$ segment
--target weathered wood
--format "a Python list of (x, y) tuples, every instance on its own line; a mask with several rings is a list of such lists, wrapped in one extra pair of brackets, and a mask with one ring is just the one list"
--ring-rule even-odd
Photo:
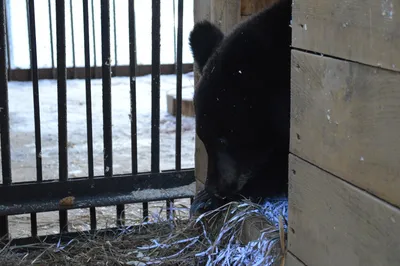
[(306, 266), (301, 262), (289, 252), (287, 252), (285, 259), (285, 266)]
[(295, 47), (318, 52), (359, 62), (375, 66), (380, 66), (384, 68), (400, 71), (400, 36), (399, 32), (400, 18), (400, 2), (392, 0), (293, 0), (293, 15), (292, 26), (293, 30), (292, 39), (292, 45)]
[(193, 4), (194, 6), (194, 21), (195, 23), (203, 20), (210, 20), (211, 16), (211, 0), (194, 0)]
[(249, 16), (254, 14), (280, 0), (241, 0), (241, 16)]
[[(181, 106), (182, 116), (194, 117), (193, 93), (194, 87), (187, 87), (186, 88), (182, 88), (182, 99)], [(167, 110), (171, 115), (176, 116), (177, 108), (177, 103), (176, 90), (171, 90), (167, 92)]]
[(358, 266), (398, 266), (400, 259), (400, 210), (343, 181), (295, 156), (290, 155), (289, 215), (289, 249), (308, 266), (341, 266), (345, 265)]
[(241, 0), (211, 0), (211, 22), (215, 23), (221, 30), (225, 34), (229, 32), (240, 20), (240, 16)]
[(363, 189), (368, 191), (382, 199), (400, 207), (400, 77), (400, 73), (359, 64), (318, 56), (292, 50), (292, 89), (291, 132), (290, 149), (293, 153)]
[(204, 183), (202, 182), (198, 179), (196, 181), (196, 193), (197, 193), (204, 189)]

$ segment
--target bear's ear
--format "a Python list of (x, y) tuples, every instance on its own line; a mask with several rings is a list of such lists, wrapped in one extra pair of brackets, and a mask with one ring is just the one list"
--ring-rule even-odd
[(190, 34), (189, 39), (189, 44), (192, 51), (192, 54), (195, 62), (199, 68), (199, 69), (202, 74), (203, 69), (209, 58), (224, 38), (224, 35), (215, 25), (208, 21), (202, 21), (195, 24), (193, 29)]

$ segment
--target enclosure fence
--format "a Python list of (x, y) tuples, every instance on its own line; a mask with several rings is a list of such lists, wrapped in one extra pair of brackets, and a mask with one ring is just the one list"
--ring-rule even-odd
[[(24, 18), (13, 19), (18, 16), (25, 15), (25, 5), (9, 0), (6, 3), (6, 27), (7, 55), (8, 79), (15, 81), (27, 81), (32, 79), (30, 69), (25, 69), (27, 62), (21, 58), (30, 47), (24, 45), (25, 41), (30, 39), (32, 33), (31, 28), (32, 23), (29, 9), (32, 8), (30, 1), (26, 0), (26, 25)], [(42, 50), (47, 48), (46, 55), (39, 60), (38, 75), (39, 79), (53, 79), (57, 77), (56, 64), (57, 58), (56, 53), (55, 24), (55, 14), (56, 12), (54, 0), (48, 0), (46, 1), (35, 1), (36, 7), (39, 12), (39, 16), (36, 21), (40, 28), (39, 38), (46, 34), (50, 35), (39, 41), (38, 45)], [(66, 12), (67, 54), (67, 78), (85, 78), (85, 68), (82, 64), (80, 51), (82, 43), (82, 28), (80, 28), (81, 19), (86, 19), (82, 15), (81, 11), (82, 7), (81, 1), (67, 0), (65, 12)], [(121, 38), (121, 28), (128, 26), (125, 16), (118, 17), (125, 2), (127, 7), (127, 1), (110, 0), (111, 52), (111, 72), (112, 76), (129, 76), (130, 72), (130, 68), (125, 59), (125, 46), (120, 48)], [(91, 68), (92, 66), (91, 78), (100, 78), (102, 73), (101, 64), (98, 53), (100, 45), (98, 37), (100, 36), (97, 15), (99, 5), (100, 1), (93, 0), (89, 0), (88, 13), (89, 33), (88, 40), (92, 41), (90, 47), (92, 53)], [(160, 69), (162, 74), (173, 74), (176, 70), (176, 62), (168, 63), (162, 62)], [(150, 74), (152, 66), (143, 62), (136, 67), (136, 75), (139, 76)], [(174, 29), (174, 56), (176, 60), (176, 47), (175, 2), (178, 0), (172, 0), (173, 9), (171, 12), (174, 19), (174, 25), (167, 25)], [(188, 72), (193, 70), (193, 64), (183, 64), (183, 72)], [(148, 11), (144, 2), (136, 1), (136, 8), (145, 8), (144, 13)], [(12, 47), (16, 42), (19, 43), (18, 48)], [(12, 56), (16, 54), (23, 54), (18, 56), (19, 60)], [(163, 13), (167, 12), (170, 10), (163, 10)]]
[[(111, 74), (112, 66), (110, 62), (111, 49), (110, 42), (110, 0), (101, 0), (101, 32), (102, 60), (101, 64), (103, 123), (103, 144), (104, 176), (94, 176), (91, 88), (91, 71), (89, 35), (89, 15), (90, 4), (88, 0), (82, 0), (83, 16), (85, 67), (86, 112), (88, 176), (83, 178), (68, 178), (67, 125), (67, 93), (65, 0), (56, 0), (56, 40), (57, 59), (56, 72), (57, 80), (58, 146), (59, 175), (58, 180), (43, 180), (42, 172), (41, 143), (40, 98), (38, 86), (39, 73), (37, 64), (36, 33), (34, 0), (28, 0), (29, 34), (31, 68), (30, 72), (33, 88), (36, 164), (36, 182), (13, 182), (11, 164), (8, 89), (8, 74), (9, 66), (7, 61), (6, 0), (0, 0), (0, 112), (2, 183), (0, 187), (0, 239), (9, 237), (8, 216), (30, 212), (31, 238), (38, 238), (37, 212), (59, 211), (59, 221), (60, 233), (68, 233), (68, 209), (90, 208), (90, 226), (93, 231), (97, 229), (96, 206), (116, 206), (117, 226), (124, 226), (124, 204), (143, 202), (143, 218), (148, 219), (148, 201), (164, 200), (169, 207), (174, 198), (193, 198), (191, 191), (182, 191), (176, 195), (151, 194), (145, 197), (134, 192), (146, 189), (167, 189), (188, 185), (194, 182), (194, 169), (181, 169), (181, 129), (182, 75), (183, 71), (182, 54), (183, 0), (178, 0), (178, 27), (176, 43), (176, 69), (177, 77), (176, 84), (177, 104), (176, 127), (176, 147), (175, 170), (167, 171), (160, 171), (160, 25), (160, 0), (152, 0), (152, 45), (151, 90), (152, 103), (151, 118), (151, 172), (138, 173), (136, 102), (136, 78), (137, 74), (134, 0), (129, 0), (129, 44), (130, 56), (129, 73), (130, 79), (131, 155), (132, 173), (115, 175), (113, 169), (111, 86)], [(68, 203), (67, 198), (73, 199), (73, 203)]]

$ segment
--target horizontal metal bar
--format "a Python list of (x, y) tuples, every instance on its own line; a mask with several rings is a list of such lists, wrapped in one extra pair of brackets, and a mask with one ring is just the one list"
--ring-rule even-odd
[[(9, 81), (31, 81), (30, 69), (9, 69)], [(74, 73), (72, 68), (67, 68), (67, 79), (85, 79), (85, 67), (76, 67), (75, 71), (76, 76), (74, 78)], [(152, 69), (152, 65), (138, 65), (136, 69), (136, 77), (147, 75), (151, 74)], [(39, 79), (54, 79), (53, 72), (52, 68), (39, 68), (38, 73)], [(130, 77), (130, 66), (128, 65), (116, 66), (117, 72), (115, 76), (122, 77)], [(176, 70), (175, 68), (175, 64), (165, 64), (161, 66), (161, 75), (171, 74), (175, 74)], [(91, 78), (101, 78), (101, 67), (91, 67)], [(193, 64), (183, 64), (183, 73), (193, 72)]]
[[(192, 184), (195, 180), (193, 169), (178, 171), (167, 171), (159, 173), (144, 173), (136, 175), (116, 175), (112, 178), (96, 177), (92, 179), (82, 178), (70, 179), (66, 181), (52, 180), (54, 181), (44, 181), (40, 183), (32, 182), (27, 182), (8, 185), (0, 185), (0, 215), (12, 215), (26, 213), (51, 211), (63, 209), (70, 209), (135, 203), (147, 201), (164, 200), (172, 198), (188, 198), (194, 196), (194, 192), (189, 189), (168, 191), (167, 190)], [(60, 206), (60, 200), (69, 196), (74, 196), (74, 203), (70, 206)], [(141, 191), (148, 189), (159, 189), (161, 193), (146, 193)]]

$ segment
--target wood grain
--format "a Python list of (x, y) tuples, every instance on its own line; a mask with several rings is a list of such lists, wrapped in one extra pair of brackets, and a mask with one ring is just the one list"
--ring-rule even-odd
[(220, 29), (224, 34), (229, 33), (234, 26), (240, 21), (240, 8), (241, 4), (240, 0), (211, 0), (211, 22), (215, 23)]
[(285, 261), (285, 266), (306, 266), (296, 258), (289, 252), (286, 254)]
[[(183, 87), (182, 90), (181, 112), (182, 116), (193, 117), (194, 117), (194, 109), (193, 98), (189, 97), (193, 92), (194, 88), (192, 87)], [(177, 112), (177, 101), (176, 90), (171, 90), (167, 92), (167, 109), (168, 113), (174, 116), (176, 116)]]
[(292, 39), (292, 46), (342, 58), (388, 69), (400, 71), (400, 1), (394, 0), (293, 0), (293, 14), (292, 26), (293, 30)]
[(295, 156), (290, 155), (289, 215), (289, 230), (288, 243), (289, 249), (308, 266), (395, 266), (399, 265), (400, 257), (400, 210), (341, 180)]
[(196, 181), (196, 193), (197, 193), (204, 189), (204, 183), (202, 182), (198, 179)]
[(241, 0), (241, 16), (247, 16), (252, 15), (280, 0)]
[(195, 23), (204, 20), (210, 20), (211, 16), (211, 0), (193, 0), (194, 21)]
[(385, 70), (354, 63), (318, 56), (292, 50), (292, 66), (291, 133), (290, 148), (291, 152), (361, 188), (366, 190), (382, 199), (400, 207), (400, 73)]

